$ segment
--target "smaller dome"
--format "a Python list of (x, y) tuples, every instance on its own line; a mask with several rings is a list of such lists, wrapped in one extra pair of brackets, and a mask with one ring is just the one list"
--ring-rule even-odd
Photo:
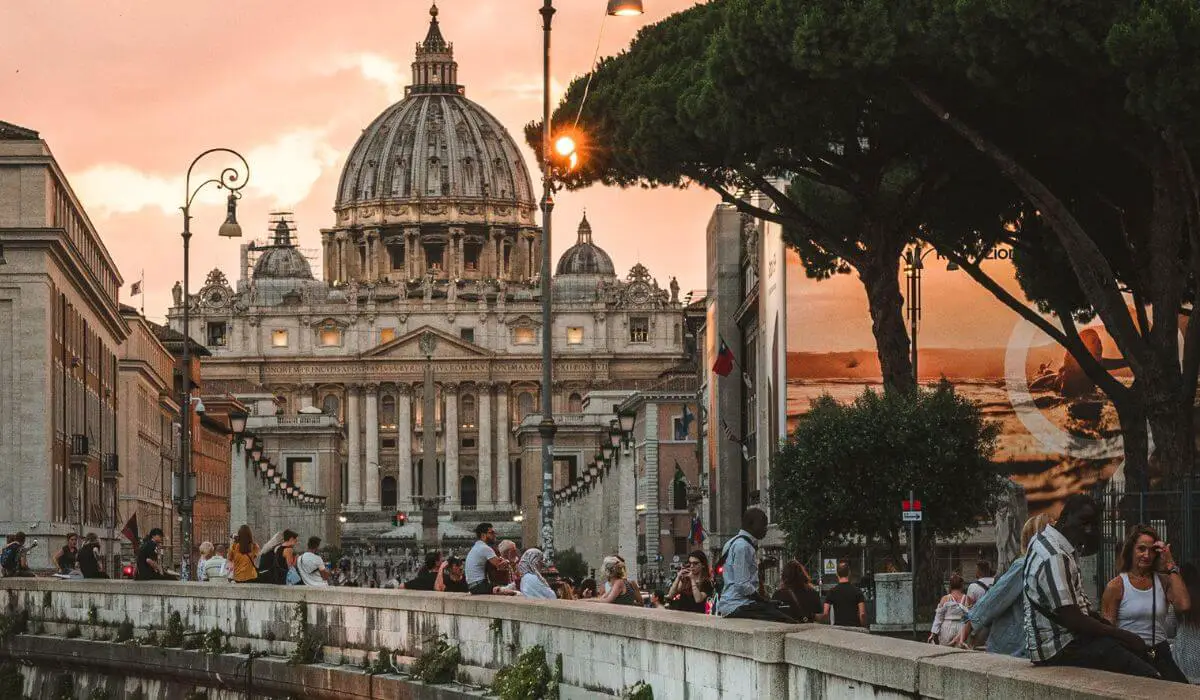
[(285, 218), (281, 216), (274, 229), (274, 240), (272, 245), (265, 248), (254, 265), (253, 276), (254, 280), (267, 279), (291, 279), (310, 280), (314, 279), (309, 262), (291, 241), (291, 223)]
[(577, 243), (565, 251), (558, 262), (555, 275), (592, 275), (615, 276), (615, 269), (611, 259), (607, 253), (592, 242), (592, 230), (585, 213), (579, 225)]

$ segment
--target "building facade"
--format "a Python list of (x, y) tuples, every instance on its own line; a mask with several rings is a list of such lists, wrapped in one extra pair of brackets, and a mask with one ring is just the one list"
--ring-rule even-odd
[[(394, 511), (416, 511), (421, 498), (439, 498), (443, 532), (464, 532), (450, 521), (480, 518), (507, 520), (522, 510), (532, 523), (538, 511), (540, 460), (528, 460), (515, 431), (537, 414), (541, 391), (551, 391), (556, 415), (568, 426), (590, 390), (648, 387), (685, 354), (677, 284), (663, 288), (640, 263), (619, 278), (609, 255), (596, 244), (587, 218), (579, 223), (575, 244), (559, 260), (553, 280), (555, 365), (553, 386), (541, 387), (541, 294), (537, 271), (543, 243), (532, 182), (519, 148), (506, 129), (459, 86), (452, 45), (444, 40), (435, 9), (426, 38), (418, 45), (406, 97), (371, 122), (350, 152), (334, 200), (334, 226), (321, 232), (323, 280), (295, 244), (294, 223), (286, 214), (274, 218), (269, 244), (246, 246), (236, 287), (215, 270), (197, 295), (177, 290), (170, 322), (180, 328), (183, 302), (191, 305), (189, 334), (203, 341), (213, 355), (205, 363), (207, 389), (238, 395), (271, 393), (284, 417), (300, 416), (311, 407), (337, 419), (345, 431), (345, 462), (312, 475), (313, 493), (341, 506), (349, 536), (386, 534)], [(290, 443), (283, 437), (268, 443), (272, 459), (280, 458)], [(415, 538), (421, 530), (414, 524), (394, 535)]]
[(115, 489), (104, 487), (106, 471), (111, 478), (117, 468), (118, 352), (130, 330), (118, 307), (118, 292), (122, 281), (114, 263), (46, 144), (35, 132), (0, 121), (0, 327), (7, 331), (0, 335), (0, 461), (10, 472), (0, 499), (0, 531), (23, 530), (41, 543), (30, 555), (31, 566), (45, 566), (70, 531), (89, 530), (110, 534), (116, 515)]
[[(118, 398), (123, 411), (119, 414), (117, 440), (120, 471), (118, 521), (122, 525), (136, 514), (140, 532), (160, 527), (164, 532), (163, 551), (169, 562), (175, 560), (178, 524), (172, 500), (172, 481), (178, 469), (180, 420), (179, 396), (174, 387), (176, 360), (157, 337), (156, 326), (131, 307), (122, 305), (121, 312), (130, 328), (130, 333), (120, 348)], [(132, 556), (132, 544), (121, 542), (126, 554)]]

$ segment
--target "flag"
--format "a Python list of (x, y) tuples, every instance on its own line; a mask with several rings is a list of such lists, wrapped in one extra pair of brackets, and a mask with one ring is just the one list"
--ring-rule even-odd
[(131, 285), (130, 292), (130, 296), (136, 296), (142, 293), (142, 281), (139, 280)]
[(698, 516), (692, 518), (691, 527), (691, 541), (698, 545), (702, 543), (706, 538), (706, 534), (701, 520)]
[(734, 356), (732, 352), (722, 337), (720, 341), (718, 354), (711, 370), (716, 374), (723, 377), (730, 374), (735, 363)]
[(140, 538), (136, 511), (131, 516), (120, 533), (132, 543), (135, 548), (140, 545)]

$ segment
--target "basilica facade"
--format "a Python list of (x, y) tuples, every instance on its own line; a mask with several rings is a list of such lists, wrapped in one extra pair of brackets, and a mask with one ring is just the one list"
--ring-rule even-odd
[[(170, 323), (181, 330), (183, 303), (190, 304), (190, 335), (211, 350), (203, 369), (205, 392), (275, 397), (276, 422), (294, 427), (334, 419), (344, 437), (337, 457), (305, 460), (294, 429), (267, 440), (267, 453), (305, 466), (295, 473), (306, 492), (326, 496), (351, 529), (366, 535), (420, 536), (415, 517), (407, 530), (390, 526), (395, 511), (418, 511), (421, 494), (439, 496), (445, 533), (470, 530), (453, 523), (469, 518), (509, 522), (522, 511), (529, 526), (537, 522), (541, 464), (522, 462), (538, 420), (541, 391), (550, 391), (557, 420), (582, 415), (588, 393), (647, 388), (685, 358), (684, 312), (674, 280), (662, 287), (640, 263), (619, 276), (609, 255), (598, 246), (586, 217), (578, 223), (575, 243), (559, 258), (552, 281), (553, 386), (541, 386), (541, 281), (538, 274), (543, 241), (534, 186), (517, 143), (497, 118), (469, 99), (458, 80), (452, 45), (443, 38), (435, 7), (426, 38), (416, 47), (412, 82), (403, 98), (369, 124), (349, 153), (333, 204), (333, 226), (321, 230), (320, 280), (298, 246), (294, 221), (284, 213), (273, 218), (269, 243), (244, 246), (236, 280), (214, 269), (198, 294), (177, 289)], [(556, 468), (570, 474), (593, 459), (594, 440), (560, 441), (555, 450)], [(427, 489), (424, 474), (437, 476)]]

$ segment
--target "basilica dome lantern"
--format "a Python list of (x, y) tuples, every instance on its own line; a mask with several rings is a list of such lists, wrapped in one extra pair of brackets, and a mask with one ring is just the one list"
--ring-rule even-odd
[(350, 152), (339, 183), (335, 204), (336, 227), (322, 231), (326, 280), (336, 284), (355, 280), (359, 282), (410, 283), (426, 278), (438, 280), (489, 279), (528, 281), (535, 274), (540, 234), (535, 222), (536, 204), (531, 178), (517, 143), (499, 121), (483, 107), (465, 97), (465, 87), (459, 84), (452, 44), (443, 37), (435, 5), (426, 38), (416, 46), (412, 82), (401, 101), (387, 108), (366, 128)]
[(598, 290), (616, 280), (615, 269), (610, 256), (601, 248), (594, 243), (592, 229), (585, 212), (577, 230), (577, 243), (565, 251), (558, 261), (553, 282), (555, 299), (564, 302), (592, 302), (598, 300)]

